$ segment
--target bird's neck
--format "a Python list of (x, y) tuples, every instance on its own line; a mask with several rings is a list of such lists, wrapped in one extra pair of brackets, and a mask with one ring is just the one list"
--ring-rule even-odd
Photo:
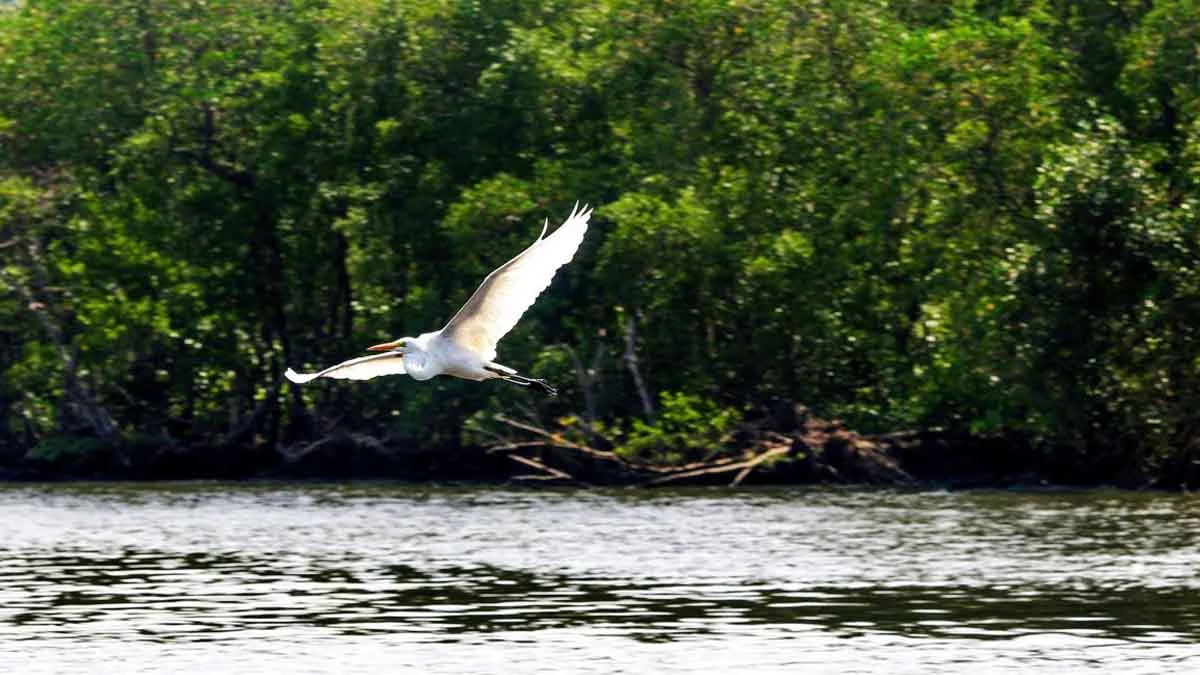
[(425, 345), (420, 339), (414, 339), (408, 343), (403, 353), (406, 372), (415, 379), (420, 380), (428, 379), (433, 376), (428, 372), (430, 363), (429, 355)]

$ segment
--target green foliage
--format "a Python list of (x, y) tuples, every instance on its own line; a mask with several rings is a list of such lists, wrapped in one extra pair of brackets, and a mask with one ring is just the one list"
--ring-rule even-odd
[[(1200, 103), (1195, 46), (1200, 29), (1195, 1), (959, 2), (856, 0), (648, 3), (625, 0), (500, 1), (331, 0), (170, 3), (30, 0), (0, 13), (0, 262), (8, 278), (34, 289), (35, 303), (13, 292), (0, 295), (0, 391), (0, 433), (32, 444), (78, 426), (67, 400), (65, 354), (76, 361), (78, 379), (128, 434), (283, 443), (338, 425), (430, 444), (463, 443), (463, 420), (503, 411), (629, 430), (629, 453), (680, 457), (712, 448), (731, 423), (728, 411), (785, 396), (868, 431), (924, 425), (988, 432), (1021, 431), (1087, 448), (1112, 447), (1120, 460), (1152, 472), (1196, 441), (1200, 385)], [(289, 386), (282, 370), (334, 362), (384, 338), (430, 330), (445, 322), (487, 273), (535, 237), (544, 218), (559, 221), (576, 199), (599, 205), (585, 247), (502, 346), (502, 361), (556, 381), (563, 395), (552, 401), (494, 383), (380, 381)], [(665, 408), (647, 422), (624, 354), (631, 324), (641, 378)], [(61, 329), (65, 353), (47, 340), (46, 317)]]
[(660, 395), (660, 406), (652, 423), (635, 418), (623, 442), (615, 450), (627, 458), (658, 461), (668, 463), (707, 459), (722, 449), (729, 433), (741, 418), (741, 413), (735, 408), (722, 407), (713, 401), (700, 396), (678, 392), (663, 391)]
[(37, 462), (53, 465), (67, 464), (76, 462), (100, 451), (104, 448), (104, 444), (96, 438), (69, 436), (53, 436), (44, 440), (26, 453), (27, 458)]

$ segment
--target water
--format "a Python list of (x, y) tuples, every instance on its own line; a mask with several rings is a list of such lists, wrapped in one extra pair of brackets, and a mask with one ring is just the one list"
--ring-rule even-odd
[(386, 486), (187, 485), (149, 486), (78, 485), (0, 486), (0, 673), (804, 673), (1056, 673), (1097, 670), (1142, 673), (1200, 673), (1200, 499), (1187, 495), (1100, 493), (967, 493), (801, 490), (615, 492), (429, 488)]

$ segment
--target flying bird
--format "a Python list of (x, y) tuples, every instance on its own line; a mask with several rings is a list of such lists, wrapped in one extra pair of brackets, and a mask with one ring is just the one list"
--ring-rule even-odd
[(556, 390), (543, 380), (526, 377), (511, 368), (495, 362), (497, 343), (507, 334), (550, 283), (557, 270), (573, 258), (584, 237), (592, 209), (576, 204), (570, 216), (554, 233), (547, 236), (548, 219), (537, 240), (518, 255), (489, 274), (467, 302), (441, 330), (370, 346), (367, 350), (385, 353), (351, 359), (315, 373), (301, 374), (290, 368), (284, 374), (290, 381), (300, 384), (319, 378), (364, 380), (384, 375), (407, 374), (420, 382), (442, 374), (475, 381), (500, 379), (523, 386), (538, 385), (554, 396)]

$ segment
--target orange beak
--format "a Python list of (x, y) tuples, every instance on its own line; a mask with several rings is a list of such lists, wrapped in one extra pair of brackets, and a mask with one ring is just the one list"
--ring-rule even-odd
[(383, 343), (367, 347), (367, 350), (372, 351), (390, 351), (399, 348), (400, 339), (395, 341)]

